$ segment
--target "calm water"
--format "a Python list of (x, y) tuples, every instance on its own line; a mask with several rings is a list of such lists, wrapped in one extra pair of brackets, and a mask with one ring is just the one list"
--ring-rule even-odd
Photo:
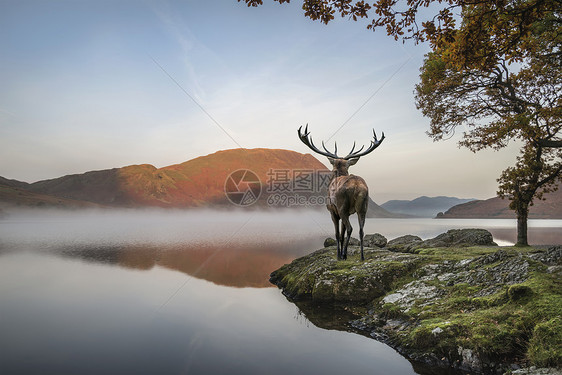
[[(267, 280), (271, 271), (299, 256), (321, 247), (322, 239), (331, 234), (332, 225), (326, 212), (245, 213), (160, 211), (88, 212), (39, 212), (16, 213), (0, 222), (0, 373), (113, 374), (133, 373), (192, 374), (318, 373), (331, 374), (416, 374), (409, 362), (385, 345), (353, 333), (322, 329), (315, 326)], [(510, 221), (485, 221), (391, 220), (369, 219), (366, 232), (380, 232), (390, 239), (406, 233), (428, 238), (454, 227), (487, 227), (500, 234), (502, 241), (509, 241), (515, 223)], [(540, 231), (560, 240), (561, 221), (542, 221)]]

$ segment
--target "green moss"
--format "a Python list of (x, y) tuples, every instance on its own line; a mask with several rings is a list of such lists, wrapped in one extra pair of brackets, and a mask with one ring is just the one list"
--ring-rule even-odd
[(409, 331), (407, 335), (404, 335), (405, 344), (409, 347), (419, 350), (429, 351), (440, 356), (452, 357), (457, 350), (457, 342), (459, 337), (462, 337), (464, 330), (463, 326), (451, 321), (445, 321), (439, 318), (433, 318), (421, 321), (419, 325)]
[(529, 343), (529, 348), (528, 355), (531, 362), (537, 366), (542, 367), (559, 366), (562, 362), (562, 318), (559, 316), (536, 325), (533, 331), (532, 337)]
[(403, 311), (399, 306), (392, 303), (385, 303), (382, 307), (380, 313), (381, 317), (384, 319), (394, 319), (409, 320), (411, 316), (407, 314), (403, 312)]
[(514, 302), (517, 301), (529, 301), (530, 297), (532, 297), (533, 293), (533, 289), (526, 285), (514, 284), (516, 285), (511, 285), (507, 290), (507, 294), (509, 298), (509, 300)]
[(476, 246), (471, 247), (463, 247), (441, 248), (433, 248), (419, 249), (418, 254), (421, 255), (430, 256), (432, 259), (440, 261), (447, 260), (456, 261), (466, 259), (474, 258), (479, 256), (484, 255), (490, 254), (498, 251), (498, 247)]
[[(497, 358), (526, 358), (532, 366), (560, 366), (562, 362), (562, 296), (562, 283), (558, 277), (544, 272), (544, 266), (530, 260), (531, 267), (530, 278), (524, 283), (507, 286), (494, 294), (482, 297), (471, 297), (481, 290), (482, 286), (472, 286), (465, 283), (448, 286), (436, 284), (448, 291), (445, 296), (422, 308), (413, 307), (408, 310), (409, 319), (421, 319), (418, 326), (413, 327), (403, 336), (404, 343), (417, 349), (426, 349), (440, 355), (452, 354), (457, 347), (468, 348), (488, 357)], [(384, 304), (382, 308), (384, 315), (390, 318), (405, 318), (400, 308), (391, 304)], [(431, 258), (451, 259), (444, 249), (424, 249)], [(488, 249), (470, 248), (464, 250), (464, 255), (474, 257), (491, 253)], [(514, 249), (509, 249), (508, 256), (515, 256)], [(444, 331), (436, 334), (433, 330), (438, 327)], [(455, 329), (444, 328), (442, 323), (447, 321), (447, 326)], [(534, 252), (534, 249), (527, 249), (526, 253)], [(434, 285), (435, 281), (425, 282)], [(460, 254), (455, 254), (451, 258), (455, 258)]]

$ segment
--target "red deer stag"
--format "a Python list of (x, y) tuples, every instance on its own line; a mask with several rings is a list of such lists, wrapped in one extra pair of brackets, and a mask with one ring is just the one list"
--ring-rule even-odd
[[(361, 254), (361, 260), (364, 260), (363, 244), (364, 230), (363, 231), (368, 204), (368, 188), (364, 179), (358, 176), (348, 174), (348, 168), (352, 165), (356, 164), (360, 157), (366, 155), (374, 150), (381, 144), (385, 137), (383, 132), (381, 139), (377, 140), (376, 134), (373, 129), (374, 138), (368, 148), (363, 151), (364, 146), (354, 152), (355, 148), (355, 142), (350, 153), (344, 157), (337, 156), (337, 144), (333, 144), (335, 149), (333, 153), (327, 150), (322, 141), (323, 152), (314, 145), (309, 133), (307, 124), (303, 132), (301, 132), (302, 126), (298, 129), (298, 136), (302, 142), (315, 152), (327, 157), (333, 167), (333, 172), (328, 189), (328, 195), (327, 208), (331, 215), (335, 228), (335, 234), (337, 245), (337, 255), (338, 259), (347, 259), (347, 250), (352, 231), (352, 227), (349, 220), (350, 215), (357, 213), (360, 228), (359, 231)], [(344, 234), (346, 230), (347, 238), (344, 243)], [(341, 234), (339, 227), (339, 221), (341, 218)]]

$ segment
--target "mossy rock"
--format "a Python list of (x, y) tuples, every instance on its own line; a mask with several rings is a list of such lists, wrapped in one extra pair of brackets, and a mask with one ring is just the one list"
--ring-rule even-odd
[(444, 233), (439, 235), (434, 238), (424, 241), (421, 246), (422, 248), (443, 247), (447, 247), (482, 246), (498, 246), (493, 240), (493, 237), (491, 233), (484, 229), (452, 229)]
[(510, 301), (519, 301), (527, 297), (528, 297), (532, 296), (533, 292), (532, 288), (529, 287), (529, 286), (517, 284), (516, 285), (512, 285), (507, 289), (507, 293)]
[(384, 249), (365, 248), (365, 262), (360, 262), (357, 247), (350, 247), (348, 261), (337, 261), (335, 247), (329, 247), (300, 258), (272, 273), (271, 281), (281, 287), (287, 296), (310, 304), (308, 315), (319, 306), (327, 306), (331, 312), (336, 305), (359, 315), (352, 321), (332, 319), (330, 329), (349, 330), (350, 325), (370, 337), (381, 338), (413, 361), (421, 361), (432, 366), (454, 367), (461, 370), (489, 373), (501, 373), (514, 364), (548, 367), (562, 367), (562, 280), (558, 274), (548, 271), (560, 263), (560, 247), (548, 249), (517, 249), (510, 247), (474, 246), (424, 248), (416, 254), (395, 252)]
[(337, 244), (336, 240), (333, 238), (329, 237), (324, 240), (324, 244), (323, 244), (325, 248), (327, 247), (336, 246)]
[(310, 299), (323, 302), (334, 301), (345, 301), (353, 303), (363, 303), (368, 302), (387, 293), (392, 287), (396, 279), (409, 273), (420, 260), (416, 255), (397, 254), (384, 250), (365, 249), (365, 262), (360, 262), (359, 257), (359, 249), (355, 247), (349, 247), (349, 257), (347, 261), (336, 261), (336, 247), (329, 247), (315, 252), (307, 256), (297, 259), (275, 271), (271, 275), (270, 281), (283, 289), (285, 295), (295, 300)]
[(384, 248), (387, 244), (388, 242), (387, 238), (380, 234), (378, 233), (374, 233), (376, 234), (368, 234), (364, 236), (364, 245), (368, 247), (379, 248)]
[(406, 235), (394, 239), (388, 242), (386, 246), (389, 250), (397, 252), (411, 252), (419, 247), (423, 242), (423, 241), (420, 237), (412, 235)]

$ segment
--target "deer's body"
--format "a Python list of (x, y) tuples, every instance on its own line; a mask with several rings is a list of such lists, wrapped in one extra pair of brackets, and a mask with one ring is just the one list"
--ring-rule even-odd
[[(323, 144), (325, 152), (320, 150), (313, 144), (306, 127), (303, 135), (301, 133), (301, 127), (298, 131), (299, 137), (301, 141), (314, 151), (328, 157), (329, 160), (333, 167), (333, 174), (328, 189), (328, 199), (327, 208), (330, 213), (335, 229), (335, 234), (337, 245), (337, 255), (338, 259), (347, 259), (347, 251), (348, 245), (351, 235), (353, 229), (349, 220), (350, 215), (357, 213), (359, 224), (359, 231), (361, 254), (361, 260), (364, 260), (363, 241), (364, 233), (363, 229), (369, 200), (368, 189), (367, 185), (364, 179), (358, 176), (348, 174), (348, 168), (356, 163), (360, 157), (372, 152), (384, 140), (384, 134), (379, 142), (375, 136), (369, 148), (365, 151), (361, 153), (362, 148), (354, 153), (355, 145), (349, 155), (342, 158), (337, 156), (337, 147), (334, 153), (327, 151)], [(341, 230), (339, 223), (341, 219)]]
[[(368, 188), (366, 183), (361, 177), (352, 175), (344, 176), (334, 176), (329, 184), (329, 195), (327, 208), (331, 215), (335, 228), (335, 232), (339, 259), (347, 259), (347, 247), (353, 229), (350, 223), (349, 218), (352, 214), (357, 213), (360, 228), (359, 233), (361, 248), (361, 254), (362, 260), (364, 259), (363, 250), (363, 241), (364, 233), (363, 229), (368, 205)], [(340, 233), (339, 224), (340, 219), (342, 224)], [(343, 236), (347, 233), (347, 237)]]

